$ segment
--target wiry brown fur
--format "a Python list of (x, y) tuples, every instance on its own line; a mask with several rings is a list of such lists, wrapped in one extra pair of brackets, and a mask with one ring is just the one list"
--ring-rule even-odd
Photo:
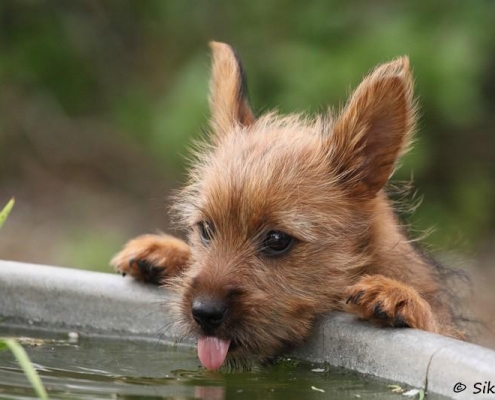
[[(212, 112), (213, 139), (199, 150), (187, 185), (176, 198), (175, 210), (183, 226), (189, 229), (189, 246), (170, 237), (146, 236), (132, 240), (111, 262), (121, 272), (145, 279), (140, 269), (133, 266), (139, 257), (142, 265), (165, 271), (164, 276), (176, 275), (172, 280), (179, 296), (175, 307), (178, 325), (183, 332), (194, 335), (205, 334), (191, 316), (191, 305), (194, 297), (221, 299), (229, 303), (225, 319), (215, 331), (215, 336), (232, 340), (231, 355), (238, 358), (254, 355), (264, 359), (303, 342), (308, 335), (317, 317), (329, 311), (348, 311), (383, 326), (407, 326), (456, 337), (463, 336), (453, 325), (448, 305), (440, 295), (441, 285), (433, 267), (413, 247), (404, 234), (383, 188), (394, 169), (398, 157), (407, 150), (415, 120), (411, 75), (407, 58), (401, 58), (379, 67), (366, 77), (338, 116), (328, 114), (312, 118), (299, 115), (281, 116), (272, 112), (256, 119), (247, 104), (241, 66), (229, 45), (213, 43), (213, 74), (210, 101)], [(271, 230), (283, 231), (296, 239), (291, 251), (279, 257), (268, 257), (259, 252), (264, 235)], [(215, 227), (211, 243), (200, 240), (197, 224), (207, 220)]]

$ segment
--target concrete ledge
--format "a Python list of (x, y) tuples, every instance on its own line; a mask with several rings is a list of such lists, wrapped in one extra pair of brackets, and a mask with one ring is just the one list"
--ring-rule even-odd
[[(0, 317), (3, 324), (33, 324), (51, 329), (77, 330), (87, 334), (103, 334), (117, 336), (136, 336), (156, 339), (162, 335), (167, 339), (173, 340), (167, 333), (167, 327), (171, 322), (166, 307), (170, 294), (164, 290), (135, 282), (117, 275), (4, 261), (0, 261)], [(334, 313), (323, 319), (306, 345), (294, 352), (295, 357), (316, 362), (324, 362), (400, 383), (406, 384), (457, 399), (495, 399), (495, 394), (481, 392), (487, 381), (495, 386), (495, 352), (479, 346), (420, 331), (405, 329), (377, 329), (346, 314)], [(467, 386), (461, 393), (454, 393), (454, 386), (459, 383)]]
[[(491, 381), (495, 386), (495, 352), (487, 348), (434, 334), (410, 329), (380, 329), (356, 320), (353, 316), (340, 313), (334, 313), (324, 318), (306, 345), (294, 352), (296, 357), (317, 362), (324, 362), (399, 383), (403, 383), (454, 399), (495, 399), (495, 394), (478, 393), (474, 396), (475, 383)], [(467, 386), (462, 392), (454, 393), (454, 387), (459, 383)]]
[(151, 285), (140, 284), (129, 278), (123, 278), (118, 275), (55, 267), (20, 263), (0, 260), (0, 314), (3, 324), (28, 323), (46, 327), (76, 330), (122, 336), (156, 337), (164, 333), (170, 320), (166, 312), (166, 305), (170, 295), (165, 291)]

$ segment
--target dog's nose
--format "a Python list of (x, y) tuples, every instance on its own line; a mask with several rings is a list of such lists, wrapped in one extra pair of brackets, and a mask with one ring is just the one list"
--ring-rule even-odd
[(227, 309), (225, 301), (214, 299), (195, 299), (192, 304), (192, 315), (194, 319), (201, 327), (201, 328), (207, 332), (210, 332), (216, 328), (221, 324), (224, 319)]

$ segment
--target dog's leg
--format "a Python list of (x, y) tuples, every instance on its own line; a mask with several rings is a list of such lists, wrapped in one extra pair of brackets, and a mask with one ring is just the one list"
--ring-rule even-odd
[(403, 327), (409, 327), (436, 333), (441, 333), (430, 304), (422, 297), (417, 290), (410, 286), (394, 279), (388, 278), (382, 275), (365, 275), (357, 283), (347, 289), (346, 294), (346, 310), (351, 313), (363, 319), (368, 320), (380, 326)]
[(172, 277), (181, 273), (187, 266), (189, 260), (190, 254), (189, 246), (181, 240), (169, 235), (153, 235), (143, 235), (129, 241), (119, 253), (115, 255), (111, 261), (111, 265), (120, 273), (124, 276), (128, 274), (140, 281), (156, 284), (161, 284), (168, 277)]

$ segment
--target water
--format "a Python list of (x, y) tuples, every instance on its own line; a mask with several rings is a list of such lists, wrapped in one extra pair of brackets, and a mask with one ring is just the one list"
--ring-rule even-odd
[[(21, 332), (0, 328), (0, 336), (14, 336), (18, 338), (29, 355), (48, 391), (51, 399), (208, 399), (216, 400), (231, 399), (289, 400), (294, 399), (409, 399), (383, 383), (364, 378), (360, 375), (324, 366), (290, 360), (285, 360), (268, 367), (257, 367), (250, 371), (232, 372), (209, 372), (200, 367), (195, 349), (173, 346), (147, 341), (80, 337), (76, 340), (70, 339), (67, 334), (57, 334), (32, 331)], [(0, 399), (36, 399), (34, 393), (10, 352), (4, 350), (0, 355)]]

